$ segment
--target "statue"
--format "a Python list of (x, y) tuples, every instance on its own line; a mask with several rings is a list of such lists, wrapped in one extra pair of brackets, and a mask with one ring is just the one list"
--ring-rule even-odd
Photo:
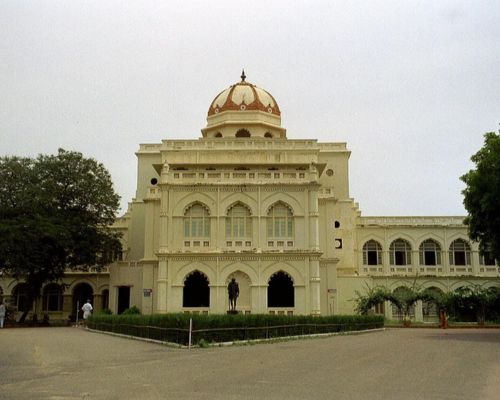
[(236, 302), (239, 295), (239, 286), (235, 279), (236, 278), (232, 278), (228, 285), (229, 306), (229, 311), (232, 312), (236, 312)]

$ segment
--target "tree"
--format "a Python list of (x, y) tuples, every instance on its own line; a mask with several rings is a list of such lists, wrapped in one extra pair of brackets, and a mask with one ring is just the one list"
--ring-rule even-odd
[(464, 205), (468, 213), (465, 223), (468, 225), (470, 239), (479, 241), (480, 245), (480, 250), (483, 255), (485, 251), (490, 251), (498, 265), (500, 258), (500, 135), (493, 132), (485, 133), (485, 141), (483, 147), (475, 154), (470, 159), (476, 164), (476, 168), (471, 170), (460, 178), (467, 185), (463, 192), (464, 196)]
[[(119, 197), (114, 191), (110, 175), (104, 166), (93, 159), (85, 158), (81, 153), (59, 150), (57, 155), (40, 155), (36, 158), (0, 157), (0, 271), (25, 282), (29, 289), (30, 303), (39, 299), (41, 287), (48, 282), (54, 282), (62, 278), (66, 269), (85, 268), (89, 266), (101, 267), (110, 262), (113, 254), (121, 249), (119, 235), (110, 229), (119, 205)], [(21, 320), (26, 317), (26, 311)]]

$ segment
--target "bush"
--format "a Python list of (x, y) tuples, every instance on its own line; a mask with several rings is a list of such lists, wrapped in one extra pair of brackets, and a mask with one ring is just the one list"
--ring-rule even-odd
[(189, 319), (193, 319), (192, 344), (271, 338), (301, 335), (337, 332), (344, 332), (380, 328), (384, 325), (383, 317), (373, 315), (365, 316), (349, 315), (327, 316), (295, 316), (258, 314), (246, 315), (227, 315), (223, 314), (205, 315), (182, 314), (140, 315), (124, 314), (120, 315), (94, 315), (89, 321), (89, 326), (94, 329), (108, 331), (186, 345), (189, 337)]
[(140, 309), (136, 306), (133, 306), (123, 311), (122, 315), (140, 315), (141, 313)]
[(98, 310), (95, 314), (99, 314), (112, 315), (113, 313), (109, 308), (105, 308), (105, 309)]

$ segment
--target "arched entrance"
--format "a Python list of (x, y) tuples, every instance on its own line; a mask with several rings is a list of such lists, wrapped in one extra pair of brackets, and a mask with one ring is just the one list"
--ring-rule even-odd
[(85, 304), (87, 300), (90, 300), (92, 305), (94, 304), (93, 299), (93, 295), (94, 295), (92, 287), (87, 283), (80, 283), (75, 286), (73, 290), (72, 303), (72, 309), (71, 314), (72, 318), (76, 318), (77, 303), (78, 305), (78, 317), (79, 319), (83, 318), (83, 313), (80, 308)]
[(268, 285), (268, 308), (280, 307), (293, 308), (294, 306), (294, 287), (292, 278), (289, 275), (282, 271), (280, 271), (271, 276)]
[(202, 273), (198, 271), (194, 271), (186, 277), (184, 282), (183, 293), (183, 307), (189, 307), (187, 308), (196, 307), (210, 307), (210, 295), (209, 282), (207, 277)]
[[(251, 287), (250, 289), (251, 282), (249, 276), (241, 271), (236, 271), (228, 276), (226, 280), (226, 288), (233, 277), (238, 284), (239, 290), (239, 295), (237, 299), (236, 305), (236, 309), (245, 313), (251, 311)], [(229, 302), (227, 290), (226, 291), (226, 309), (229, 309)]]

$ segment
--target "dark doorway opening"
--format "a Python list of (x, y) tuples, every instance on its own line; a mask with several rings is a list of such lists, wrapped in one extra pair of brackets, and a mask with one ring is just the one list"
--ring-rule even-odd
[(292, 279), (284, 272), (280, 271), (272, 276), (269, 281), (268, 290), (268, 307), (294, 307), (294, 288)]
[(130, 307), (130, 287), (128, 286), (122, 286), (118, 287), (118, 306), (117, 313), (120, 314)]
[(84, 304), (89, 300), (94, 307), (93, 296), (93, 289), (89, 284), (85, 283), (81, 283), (76, 285), (73, 291), (72, 312), (71, 311), (72, 319), (76, 317), (76, 313), (78, 309), (78, 319), (83, 319), (83, 312), (81, 309)]
[(210, 298), (209, 282), (207, 277), (199, 271), (195, 271), (187, 277), (184, 283), (183, 294), (183, 307), (209, 307), (210, 303)]

